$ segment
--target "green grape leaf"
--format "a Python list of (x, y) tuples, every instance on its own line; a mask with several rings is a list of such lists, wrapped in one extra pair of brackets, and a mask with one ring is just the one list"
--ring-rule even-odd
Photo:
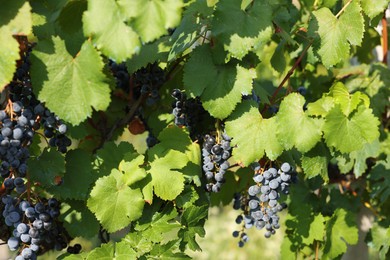
[(155, 0), (151, 1), (137, 0), (132, 3), (128, 3), (126, 7), (135, 9), (137, 14), (132, 22), (132, 24), (140, 36), (143, 42), (150, 42), (158, 38), (164, 34), (167, 33), (167, 29), (176, 27), (180, 23), (181, 19), (181, 11), (183, 3), (182, 0)]
[(126, 61), (127, 69), (130, 74), (135, 72), (143, 67), (146, 67), (149, 63), (153, 63), (157, 61), (161, 61), (165, 60), (171, 47), (167, 41), (166, 37), (163, 37), (155, 41), (144, 45), (143, 45), (139, 53), (135, 54), (132, 58)]
[(140, 256), (151, 251), (154, 243), (142, 236), (142, 232), (130, 232), (121, 240), (126, 242), (128, 246), (130, 246), (137, 251), (137, 256)]
[(97, 259), (102, 260), (112, 260), (115, 250), (115, 245), (113, 242), (109, 242), (111, 243), (103, 244), (99, 247), (96, 248), (89, 253), (86, 259), (87, 260), (93, 260)]
[(295, 259), (297, 258), (294, 248), (295, 250), (295, 246), (292, 241), (291, 241), (289, 236), (284, 236), (280, 251), (281, 255), (281, 259)]
[(371, 231), (372, 242), (368, 245), (372, 248), (377, 252), (379, 252), (379, 259), (381, 260), (385, 260), (390, 247), (390, 227), (386, 228), (384, 228), (380, 226), (376, 223), (374, 223), (374, 224), (370, 231)]
[(326, 224), (326, 239), (324, 249), (324, 258), (334, 259), (341, 254), (346, 252), (347, 248), (347, 244), (352, 246), (358, 242), (358, 228), (356, 227), (356, 223), (354, 223), (355, 218), (353, 214), (339, 207), (334, 213), (330, 220)]
[(152, 154), (157, 152), (159, 154), (154, 154), (154, 160), (150, 164), (150, 168), (148, 172), (152, 177), (152, 183), (156, 196), (157, 196), (165, 200), (173, 200), (183, 191), (184, 187), (184, 177), (182, 173), (175, 169), (182, 169), (188, 162), (188, 157), (183, 153), (173, 150), (171, 150), (164, 154), (162, 154), (157, 150), (162, 148), (160, 145), (155, 145), (149, 152)]
[(246, 69), (238, 65), (235, 67), (227, 65), (220, 69), (216, 79), (215, 78), (211, 84), (211, 81), (201, 97), (203, 103), (203, 107), (213, 116), (220, 119), (224, 119), (233, 111), (235, 107), (241, 100), (242, 94), (249, 94), (252, 89), (252, 81), (256, 76), (255, 70), (251, 69)]
[(331, 88), (329, 94), (333, 97), (335, 105), (336, 104), (340, 104), (341, 109), (346, 116), (350, 115), (352, 111), (353, 111), (359, 106), (361, 102), (368, 108), (369, 106), (369, 99), (366, 95), (359, 91), (358, 91), (353, 94), (349, 94), (348, 90), (344, 85), (343, 83), (339, 82), (338, 83), (337, 83)]
[(323, 128), (325, 141), (328, 147), (333, 147), (343, 153), (347, 153), (362, 149), (364, 144), (373, 142), (377, 138), (379, 137), (379, 133), (378, 129), (379, 121), (372, 113), (372, 110), (360, 105), (357, 110), (352, 116), (351, 118), (346, 117), (342, 111), (339, 105), (337, 105), (329, 112), (325, 119), (325, 122)]
[(171, 149), (179, 151), (183, 153), (184, 153), (188, 150), (192, 143), (192, 142), (187, 131), (183, 128), (182, 128), (175, 126), (171, 126), (164, 129), (159, 133), (158, 138), (163, 145), (164, 149)]
[(222, 42), (225, 50), (229, 52), (228, 58), (233, 57), (241, 60), (249, 51), (261, 49), (270, 40), (273, 31), (272, 16), (272, 8), (267, 2), (261, 1), (254, 1), (244, 10), (242, 9), (240, 1), (228, 0), (218, 2), (217, 7), (214, 13), (214, 18), (212, 22), (213, 32)]
[(32, 19), (31, 8), (30, 3), (22, 0), (17, 0), (11, 1), (1, 0), (0, 3), (2, 7), (0, 11), (0, 27), (7, 26), (12, 35), (23, 35), (28, 36), (32, 31)]
[(233, 156), (236, 161), (246, 166), (253, 162), (258, 160), (263, 156), (265, 150), (268, 157), (275, 159), (282, 153), (283, 149), (276, 138), (275, 132), (276, 130), (276, 122), (275, 118), (266, 119), (262, 119), (255, 102), (242, 102), (236, 109), (228, 119), (225, 124), (226, 133), (232, 138), (231, 144), (236, 147), (233, 150)]
[(16, 62), (19, 58), (19, 44), (17, 40), (11, 36), (16, 35), (30, 35), (32, 28), (32, 21), (31, 8), (29, 2), (18, 0), (12, 1), (0, 0), (0, 49), (2, 50), (0, 53), (0, 91), (12, 80), (16, 67)]
[(277, 117), (273, 117), (271, 118), (262, 120), (261, 128), (262, 138), (264, 143), (263, 144), (264, 149), (267, 156), (270, 160), (276, 160), (283, 151), (283, 148), (275, 134), (277, 131), (278, 124), (277, 123)]
[(208, 205), (205, 205), (201, 206), (192, 206), (184, 210), (183, 214), (181, 218), (181, 223), (186, 226), (189, 227), (194, 226), (198, 226), (200, 221), (201, 222), (203, 221), (207, 218), (208, 214)]
[(307, 245), (311, 245), (315, 240), (318, 241), (323, 241), (324, 239), (324, 235), (325, 223), (324, 225), (325, 219), (320, 212), (318, 215), (314, 216), (314, 218), (310, 224), (309, 231), (309, 236), (305, 237), (302, 238), (302, 243), (306, 244)]
[[(186, 91), (188, 91), (191, 96), (201, 96), (204, 90), (210, 83), (214, 81), (218, 73), (213, 62), (210, 47), (207, 45), (201, 45), (196, 48), (192, 51), (191, 55), (184, 67), (183, 83)], [(202, 75), (202, 77), (198, 77), (198, 75)]]
[(113, 168), (117, 168), (120, 163), (125, 157), (129, 153), (136, 153), (133, 147), (130, 143), (126, 142), (121, 142), (117, 145), (113, 142), (108, 142), (102, 148), (97, 151), (97, 157), (94, 163), (96, 171), (96, 178), (105, 176), (110, 174)]
[(176, 58), (182, 53), (192, 46), (199, 38), (202, 31), (203, 24), (201, 22), (202, 17), (208, 16), (213, 12), (212, 8), (207, 5), (206, 1), (202, 0), (203, 1), (196, 1), (192, 2), (189, 6), (187, 6), (183, 14), (183, 18), (178, 27), (176, 27), (170, 39), (171, 42), (173, 43), (168, 56), (168, 61), (171, 61)]
[(143, 197), (140, 189), (132, 189), (125, 184), (123, 180), (123, 174), (114, 168), (109, 176), (102, 177), (97, 180), (91, 192), (90, 197), (87, 202), (87, 206), (95, 215), (105, 229), (110, 232), (115, 232), (125, 227), (131, 223), (131, 221), (138, 219), (142, 214), (144, 203)]
[(143, 155), (139, 155), (135, 153), (131, 153), (133, 154), (128, 154), (125, 159), (120, 162), (119, 166), (119, 170), (124, 173), (124, 174), (123, 178), (125, 183), (129, 186), (141, 180), (146, 177), (147, 174), (145, 170), (146, 169), (140, 168), (140, 165), (144, 164), (144, 157)]
[(195, 189), (192, 185), (186, 185), (183, 191), (175, 200), (177, 207), (185, 209), (192, 206), (199, 198), (199, 195)]
[(14, 72), (16, 68), (16, 61), (19, 57), (19, 45), (17, 41), (13, 38), (10, 30), (6, 27), (0, 27), (0, 47), (2, 50), (0, 53), (0, 91), (12, 80)]
[(365, 144), (362, 149), (355, 151), (351, 152), (349, 155), (352, 161), (353, 159), (354, 161), (354, 167), (353, 171), (357, 179), (358, 178), (367, 170), (367, 165), (366, 160), (371, 157), (375, 158), (379, 155), (380, 143), (378, 139), (377, 139), (373, 141), (375, 142)]
[(78, 254), (73, 254), (67, 253), (57, 256), (57, 260), (85, 260), (87, 257), (89, 252), (81, 252)]
[[(59, 25), (63, 31), (69, 34), (76, 33), (80, 30), (82, 31), (82, 18), (83, 12), (87, 10), (87, 1), (83, 0), (77, 0), (75, 1), (68, 1), (65, 6), (61, 9), (61, 13), (59, 15), (57, 19), (57, 21)], [(74, 18), (77, 17), (77, 19)]]
[[(139, 51), (141, 45), (138, 34), (131, 27), (127, 25), (127, 21), (130, 17), (135, 15), (127, 12), (135, 12), (133, 5), (125, 9), (124, 1), (118, 2), (113, 0), (101, 1), (88, 0), (88, 9), (84, 14), (83, 18), (84, 34), (89, 37), (91, 37), (94, 44), (107, 56), (113, 59), (117, 62), (121, 62), (132, 56)], [(135, 3), (130, 2), (130, 6)]]
[(178, 248), (178, 240), (176, 240), (170, 242), (166, 244), (156, 244), (153, 249), (150, 253), (150, 255), (157, 258), (158, 259), (173, 259), (171, 260), (178, 259), (193, 259), (189, 257), (189, 256), (182, 252), (175, 252)]
[(277, 114), (277, 134), (281, 143), (285, 149), (289, 149), (296, 147), (299, 152), (307, 152), (312, 148), (320, 141), (321, 137), (322, 120), (310, 117), (304, 112), (303, 108), (305, 101), (304, 97), (296, 93), (290, 93), (281, 103), (280, 108)]
[(99, 223), (93, 214), (86, 206), (84, 201), (68, 200), (61, 203), (61, 211), (60, 218), (63, 223), (67, 231), (73, 237), (78, 237), (91, 238), (95, 236), (99, 231), (100, 226)]
[(134, 249), (130, 248), (126, 242), (124, 241), (120, 241), (122, 242), (117, 242), (115, 245), (115, 251), (113, 259), (117, 260), (121, 260), (136, 259), (136, 251), (135, 253)]
[[(221, 65), (218, 66), (213, 64), (209, 46), (201, 46), (196, 48), (187, 64), (185, 66), (183, 80), (185, 88), (190, 94), (192, 96), (200, 96), (204, 107), (211, 115), (217, 118), (222, 119), (226, 118), (233, 111), (235, 107), (241, 100), (242, 94), (249, 94), (252, 89), (252, 81), (256, 76), (255, 70), (251, 69), (246, 69), (238, 65), (231, 64)], [(197, 75), (205, 75), (200, 78)]]
[(87, 152), (77, 149), (67, 152), (66, 157), (66, 165), (65, 167), (66, 171), (63, 178), (63, 182), (61, 185), (52, 187), (49, 189), (51, 193), (61, 198), (66, 199), (78, 199), (82, 200), (88, 198), (90, 186), (94, 180), (92, 173), (91, 156)]
[(160, 211), (161, 203), (157, 202), (150, 206), (145, 207), (144, 215), (137, 221), (137, 225), (135, 226), (135, 230), (142, 232), (142, 236), (146, 239), (153, 242), (157, 243), (161, 243), (171, 241), (177, 239), (177, 233), (181, 227), (180, 223), (175, 219), (178, 214), (171, 202), (165, 206)]
[(162, 130), (159, 135), (158, 138), (161, 142), (165, 150), (166, 149), (171, 149), (179, 151), (186, 154), (188, 158), (189, 162), (185, 167), (181, 169), (181, 172), (188, 181), (193, 181), (196, 185), (200, 186), (201, 168), (201, 156), (199, 144), (190, 140), (189, 134), (184, 128), (180, 128), (176, 126), (171, 126)]
[(230, 41), (229, 45), (225, 44), (224, 49), (229, 52), (228, 58), (232, 57), (240, 60), (252, 50), (257, 51), (263, 48), (270, 40), (273, 34), (273, 31), (271, 25), (264, 30), (259, 32), (258, 36), (253, 38), (249, 37), (241, 37), (236, 33), (230, 36)]
[(387, 9), (389, 2), (389, 0), (376, 0), (374, 4), (372, 1), (373, 0), (360, 0), (362, 8), (366, 15), (372, 19), (376, 17), (377, 15), (381, 14)]
[(37, 157), (28, 159), (28, 165), (30, 176), (32, 180), (39, 183), (43, 186), (48, 187), (56, 185), (55, 178), (64, 176), (65, 170), (65, 159), (59, 152), (54, 149), (45, 149), (41, 155)]
[(329, 180), (328, 173), (328, 165), (330, 158), (329, 152), (326, 148), (321, 142), (320, 144), (322, 145), (318, 145), (311, 150), (307, 153), (304, 154), (301, 159), (303, 171), (306, 177), (310, 179), (319, 175), (323, 178), (323, 180), (327, 182)]
[(307, 106), (307, 111), (308, 115), (316, 116), (320, 116), (325, 117), (328, 113), (334, 106), (334, 100), (333, 98), (329, 96), (324, 96), (326, 97), (323, 97), (314, 102), (309, 103)]
[(272, 25), (272, 10), (271, 6), (267, 3), (262, 1), (258, 2), (254, 2), (252, 6), (246, 10), (242, 10), (240, 1), (226, 0), (218, 3), (216, 9), (214, 13), (213, 26), (213, 33), (216, 35), (224, 34), (225, 35), (231, 35), (237, 32), (240, 32), (240, 36), (245, 36), (247, 37), (252, 36), (257, 36), (259, 31), (264, 29)]
[(320, 45), (318, 51), (318, 55), (320, 56), (323, 63), (326, 67), (330, 67), (336, 64), (349, 55), (350, 48), (349, 44), (354, 45), (360, 45), (363, 39), (364, 27), (364, 20), (361, 12), (361, 8), (357, 0), (350, 3), (339, 17), (334, 16), (328, 8), (322, 8), (313, 12), (314, 18), (311, 23), (309, 29), (311, 31), (316, 31), (320, 38)]
[(378, 200), (382, 203), (386, 202), (390, 196), (390, 162), (388, 161), (379, 161), (372, 169), (369, 175), (369, 179), (371, 180), (371, 187), (372, 191), (369, 195), (373, 198), (380, 199)]
[(136, 259), (136, 252), (130, 247), (128, 245), (125, 241), (122, 241), (117, 243), (111, 242), (106, 244), (102, 244), (101, 246), (96, 248), (89, 253), (86, 259), (87, 260), (97, 260), (95, 259), (104, 260), (110, 260), (114, 259), (117, 260), (121, 260)]
[(325, 233), (325, 219), (320, 212), (316, 215), (313, 215), (311, 206), (305, 206), (298, 212), (297, 210), (296, 215), (287, 215), (286, 226), (288, 230), (293, 230), (294, 233), (289, 236), (289, 238), (293, 242), (310, 246), (314, 241), (323, 241)]
[[(108, 79), (102, 71), (104, 65), (99, 53), (95, 50), (90, 42), (86, 41), (82, 46), (80, 51), (76, 57), (73, 57), (67, 52), (64, 41), (57, 37), (53, 37), (54, 49), (54, 54), (48, 42), (40, 43), (33, 52), (33, 64), (37, 63), (37, 66), (32, 66), (32, 76), (33, 84), (42, 87), (37, 91), (38, 97), (52, 112), (56, 113), (59, 117), (73, 125), (79, 124), (92, 114), (92, 109), (99, 110), (105, 110), (108, 106), (110, 102), (110, 89), (108, 84)], [(61, 85), (61, 92), (57, 87)]]

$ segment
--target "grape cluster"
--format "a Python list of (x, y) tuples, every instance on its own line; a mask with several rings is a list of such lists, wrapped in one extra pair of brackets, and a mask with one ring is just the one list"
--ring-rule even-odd
[(8, 195), (2, 196), (2, 223), (7, 230), (7, 234), (2, 234), (2, 238), (7, 238), (12, 230), (12, 234), (7, 243), (11, 251), (19, 250), (20, 254), (15, 259), (35, 259), (37, 254), (53, 248), (61, 249), (67, 246), (67, 236), (65, 231), (56, 219), (59, 215), (59, 204), (56, 199), (44, 200), (33, 204), (29, 201), (21, 199), (27, 190), (24, 178), (28, 172), (27, 161), (30, 156), (28, 149), (37, 131), (42, 131), (50, 146), (56, 147), (58, 151), (65, 153), (71, 144), (71, 140), (66, 136), (67, 126), (56, 116), (45, 107), (35, 96), (32, 90), (29, 72), (30, 64), (29, 57), (32, 46), (28, 45), (27, 52), (21, 52), (21, 59), (18, 64), (13, 80), (9, 83), (1, 94), (2, 106), (0, 113), (0, 174), (4, 179), (1, 189), (1, 194), (12, 194), (15, 190), (19, 198)]
[(132, 87), (133, 94), (135, 99), (137, 99), (142, 95), (146, 96), (146, 105), (152, 105), (160, 99), (159, 93), (159, 89), (165, 81), (165, 75), (164, 70), (159, 67), (157, 63), (150, 64), (138, 70), (133, 74), (129, 74), (125, 63), (117, 63), (109, 59), (108, 65), (112, 73), (116, 80), (116, 86), (126, 92), (130, 92), (130, 87)]
[(111, 60), (109, 60), (108, 63), (109, 68), (110, 68), (112, 73), (116, 80), (116, 86), (121, 89), (122, 89), (127, 92), (129, 91), (129, 88), (130, 76), (127, 70), (126, 64), (124, 63), (122, 63), (118, 64)]
[[(200, 140), (202, 138), (203, 134), (208, 132), (208, 129), (203, 129), (199, 126), (199, 122), (205, 122), (210, 121), (210, 116), (206, 110), (203, 107), (199, 97), (193, 98), (187, 98), (185, 93), (178, 89), (174, 89), (172, 92), (172, 96), (175, 100), (172, 105), (172, 112), (175, 117), (174, 121), (176, 125), (181, 126), (187, 127), (190, 133), (191, 138)], [(203, 126), (208, 124), (206, 123), (201, 125)]]
[[(21, 65), (18, 67), (13, 80), (2, 93), (2, 97), (6, 97), (7, 103), (4, 109), (0, 110), (0, 158), (1, 162), (0, 169), (0, 173), (3, 178), (16, 177), (25, 177), (27, 170), (27, 162), (29, 155), (28, 147), (31, 143), (36, 131), (43, 125), (44, 129), (43, 133), (49, 140), (50, 145), (57, 148), (60, 152), (65, 153), (71, 144), (71, 140), (65, 136), (68, 127), (57, 117), (47, 109), (44, 106), (35, 96), (31, 88), (31, 84), (28, 70), (30, 66), (29, 59), (29, 51), (23, 57)], [(18, 193), (24, 192), (22, 187), (11, 183), (11, 179), (6, 179), (5, 184), (6, 188), (12, 190), (12, 186), (15, 186)]]
[(2, 202), (4, 205), (2, 214), (5, 219), (5, 224), (10, 227), (14, 228), (11, 236), (7, 242), (8, 246), (11, 251), (15, 251), (19, 250), (19, 254), (15, 259), (36, 259), (38, 254), (51, 249), (61, 250), (67, 247), (69, 238), (65, 230), (57, 219), (60, 214), (60, 204), (55, 198), (39, 201), (34, 204), (26, 200), (21, 200), (10, 195), (2, 196)]
[(290, 185), (295, 178), (295, 175), (290, 164), (285, 162), (281, 166), (279, 170), (272, 167), (264, 171), (263, 171), (258, 163), (254, 164), (253, 166), (255, 173), (253, 179), (256, 183), (249, 187), (245, 196), (238, 194), (235, 195), (233, 204), (233, 208), (243, 210), (243, 214), (240, 214), (236, 219), (236, 224), (243, 224), (243, 229), (240, 231), (233, 231), (233, 237), (240, 237), (239, 245), (241, 248), (248, 239), (247, 235), (244, 231), (244, 229), (252, 228), (253, 226), (260, 230), (264, 228), (267, 230), (264, 235), (267, 239), (277, 231), (275, 230), (280, 228), (278, 213), (288, 206), (284, 203), (278, 203), (282, 193), (283, 194), (288, 194)]
[(134, 96), (138, 99), (139, 95), (146, 96), (146, 105), (151, 106), (153, 105), (160, 99), (159, 92), (160, 87), (165, 83), (165, 74), (164, 70), (159, 67), (157, 63), (152, 63), (154, 64), (149, 64), (145, 67), (137, 71), (133, 74), (134, 80)]
[(304, 86), (300, 86), (299, 88), (298, 86), (297, 92), (303, 96), (305, 96), (307, 94), (307, 90)]
[(178, 89), (174, 89), (172, 93), (172, 97), (176, 99), (175, 100), (172, 106), (173, 106), (173, 112), (172, 112), (175, 118), (174, 121), (177, 126), (186, 126), (187, 124), (187, 119), (185, 106), (186, 98), (186, 94), (181, 91)]
[(21, 177), (17, 177), (13, 178), (11, 177), (9, 177), (5, 179), (3, 183), (5, 189), (10, 192), (14, 190), (19, 194), (23, 194), (27, 189), (24, 181)]
[(222, 137), (220, 142), (217, 142), (216, 138), (210, 135), (206, 135), (205, 138), (202, 150), (203, 166), (203, 170), (208, 181), (206, 185), (206, 190), (210, 192), (219, 192), (225, 180), (224, 176), (227, 170), (230, 166), (228, 160), (231, 155), (231, 150), (230, 143), (231, 139), (226, 133), (222, 133)]

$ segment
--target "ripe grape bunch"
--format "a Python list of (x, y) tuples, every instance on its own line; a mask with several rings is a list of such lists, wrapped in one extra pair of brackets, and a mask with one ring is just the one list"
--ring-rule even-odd
[[(30, 195), (32, 191), (30, 181), (27, 177), (30, 187), (26, 186), (26, 180), (28, 169), (27, 162), (30, 157), (29, 148), (36, 133), (40, 132), (45, 137), (48, 144), (65, 154), (72, 141), (66, 136), (67, 126), (55, 114), (49, 111), (35, 96), (32, 90), (29, 72), (30, 65), (29, 56), (32, 48), (29, 44), (26, 52), (21, 52), (21, 59), (18, 63), (18, 67), (11, 82), (5, 88), (1, 94), (0, 127), (0, 173), (4, 180), (0, 188), (0, 193), (2, 197), (2, 222), (7, 231), (2, 237), (6, 238), (12, 233), (7, 242), (10, 250), (19, 250), (20, 255), (15, 259), (35, 259), (37, 254), (54, 248), (61, 249), (67, 246), (68, 236), (57, 218), (59, 214), (59, 202), (53, 198), (48, 201), (44, 199), (40, 199), (33, 203)], [(16, 192), (18, 197), (10, 196)], [(23, 200), (26, 196), (29, 200)]]
[(159, 91), (160, 87), (165, 83), (165, 74), (164, 70), (159, 67), (157, 63), (149, 64), (147, 66), (140, 69), (133, 74), (134, 80), (134, 94), (137, 99), (140, 94), (147, 97), (145, 102), (147, 106), (151, 106), (155, 104), (160, 98)]
[(176, 98), (175, 99), (173, 106), (173, 112), (172, 112), (175, 118), (174, 121), (177, 126), (186, 126), (187, 124), (187, 119), (185, 106), (186, 98), (186, 94), (178, 89), (174, 89), (172, 93), (172, 97)]
[(222, 133), (222, 139), (219, 143), (216, 138), (210, 135), (206, 135), (205, 138), (202, 150), (203, 166), (203, 170), (208, 181), (206, 185), (206, 190), (210, 192), (219, 192), (225, 180), (224, 176), (227, 170), (230, 166), (228, 159), (230, 158), (232, 149), (230, 145), (231, 138), (225, 133)]
[[(8, 195), (2, 197), (2, 202), (4, 205), (2, 214), (5, 219), (5, 224), (10, 227), (14, 228), (12, 232), (12, 236), (8, 238), (7, 243), (8, 246), (11, 251), (15, 251), (19, 250), (19, 255), (15, 258), (16, 260), (29, 259), (36, 259), (38, 254), (51, 249), (62, 250), (68, 246), (69, 237), (59, 221), (57, 219), (60, 214), (60, 203), (54, 198), (47, 200), (43, 199), (34, 203)], [(81, 248), (77, 249), (79, 246), (77, 248), (69, 247), (71, 252), (80, 251)]]
[(266, 229), (264, 236), (269, 239), (280, 227), (278, 213), (288, 206), (284, 203), (278, 203), (282, 194), (288, 194), (290, 184), (295, 181), (296, 176), (289, 163), (285, 162), (281, 166), (279, 170), (273, 167), (263, 171), (258, 163), (254, 164), (252, 167), (254, 168), (255, 174), (253, 178), (255, 184), (249, 187), (245, 195), (236, 194), (233, 205), (234, 209), (239, 209), (243, 210), (243, 214), (240, 214), (236, 219), (236, 224), (243, 224), (241, 231), (233, 231), (233, 237), (240, 237), (239, 244), (240, 247), (244, 246), (244, 243), (248, 241), (248, 236), (244, 230), (251, 228), (254, 226), (260, 230), (264, 228)]
[(22, 183), (17, 177), (25, 178), (27, 171), (27, 161), (30, 156), (28, 148), (31, 144), (35, 133), (43, 126), (43, 134), (48, 140), (49, 145), (56, 148), (63, 153), (67, 152), (67, 147), (71, 145), (71, 140), (65, 135), (67, 131), (67, 126), (56, 116), (52, 113), (37, 99), (32, 91), (29, 73), (30, 62), (29, 59), (30, 46), (27, 52), (23, 54), (20, 65), (14, 75), (13, 81), (9, 84), (1, 94), (2, 100), (6, 101), (4, 109), (0, 110), (0, 161), (1, 159), (0, 172), (1, 176), (5, 179), (4, 184), (4, 188), (11, 192), (15, 187), (17, 193), (22, 194), (26, 190)]
[(146, 97), (145, 105), (151, 106), (155, 104), (160, 98), (159, 93), (159, 89), (165, 82), (165, 74), (164, 70), (159, 67), (157, 63), (150, 64), (138, 70), (133, 74), (129, 74), (125, 63), (120, 63), (118, 64), (111, 60), (109, 60), (108, 65), (112, 73), (116, 80), (117, 87), (127, 92), (132, 92), (134, 98), (138, 99), (142, 95)]
[(176, 125), (181, 127), (184, 126), (189, 129), (190, 135), (193, 139), (199, 139), (203, 136), (202, 131), (199, 126), (199, 122), (207, 121), (208, 114), (202, 105), (201, 101), (197, 98), (187, 98), (186, 94), (182, 91), (178, 89), (173, 89), (172, 96), (175, 100), (172, 105), (172, 112), (175, 117), (174, 121)]

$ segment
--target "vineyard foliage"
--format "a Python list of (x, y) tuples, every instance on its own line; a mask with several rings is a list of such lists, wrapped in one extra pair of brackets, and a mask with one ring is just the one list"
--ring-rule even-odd
[[(31, 85), (34, 97), (67, 126), (66, 136), (72, 140), (71, 146), (53, 145), (45, 129), (34, 128), (35, 135), (28, 144), (27, 174), (23, 177), (13, 165), (1, 181), (1, 196), (9, 195), (33, 203), (55, 197), (60, 203), (59, 221), (65, 230), (67, 242), (76, 237), (88, 239), (98, 236), (102, 243), (90, 251), (83, 250), (77, 255), (66, 249), (59, 259), (187, 259), (189, 251), (201, 250), (196, 238), (205, 236), (204, 226), (210, 206), (230, 204), (239, 194), (246, 199), (249, 185), (266, 185), (252, 179), (270, 167), (282, 169), (284, 161), (292, 165), (295, 182), (278, 198), (287, 204), (287, 217), (281, 224), (285, 233), (281, 249), (281, 259), (300, 259), (311, 256), (321, 259), (340, 259), (348, 247), (362, 240), (382, 259), (388, 259), (390, 226), (390, 158), (389, 115), (390, 70), (387, 64), (387, 22), (385, 16), (388, 0), (146, 0), (70, 0), (0, 1), (0, 82), (2, 107), (13, 121), (15, 106), (11, 84)], [(226, 145), (226, 164), (213, 162), (223, 176), (209, 172), (205, 156), (208, 143)], [(359, 237), (358, 213), (367, 207), (375, 218), (366, 237)], [(20, 194), (6, 187), (5, 180), (22, 176), (28, 189)], [(6, 241), (12, 236), (14, 227), (1, 218), (0, 238)], [(22, 59), (27, 54), (29, 69), (20, 78)], [(109, 235), (121, 230), (122, 238), (112, 241)], [(378, 61), (377, 48), (384, 50), (385, 58)], [(248, 205), (244, 205), (240, 214), (249, 215)], [(35, 251), (39, 255), (45, 253), (46, 244)], [(213, 184), (205, 184), (214, 177), (223, 179)], [(239, 246), (248, 240), (241, 234)], [(33, 120), (40, 122), (42, 115)]]

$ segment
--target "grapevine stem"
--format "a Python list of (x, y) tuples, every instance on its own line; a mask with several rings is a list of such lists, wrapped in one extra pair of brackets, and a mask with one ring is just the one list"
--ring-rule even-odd
[(382, 62), (387, 65), (387, 61), (388, 47), (388, 35), (387, 26), (386, 11), (385, 11), (381, 20), (382, 24), (382, 44), (383, 54), (383, 58)]
[(318, 4), (318, 0), (315, 0), (315, 2), (313, 4), (314, 9), (316, 9)]
[(222, 138), (221, 137), (222, 133), (221, 135), (221, 121), (218, 119), (217, 118), (216, 124), (215, 124), (217, 132), (216, 139), (216, 143), (220, 144)]
[(317, 241), (315, 241), (316, 246), (315, 251), (315, 260), (318, 260), (319, 258), (319, 242)]
[(41, 133), (37, 132), (34, 132), (37, 134), (43, 137), (43, 138), (46, 142), (48, 147), (50, 147), (50, 145), (48, 141), (45, 136)]
[(94, 152), (101, 148), (104, 144), (106, 140), (107, 141), (111, 139), (116, 129), (117, 129), (125, 125), (132, 119), (138, 108), (142, 103), (145, 97), (146, 96), (141, 96), (132, 106), (130, 110), (126, 115), (124, 118), (120, 119), (117, 120), (108, 133), (102, 140), (100, 144), (94, 150)]
[[(301, 54), (295, 62), (291, 69), (290, 69), (277, 88), (274, 92), (270, 100), (270, 104), (272, 105), (277, 95), (280, 90), (284, 85), (287, 81), (292, 75), (302, 60), (304, 56), (307, 52), (308, 50), (311, 46), (313, 42), (312, 40), (311, 40), (302, 52)], [(266, 104), (263, 109), (261, 113), (262, 114), (268, 109), (269, 105), (267, 104)]]
[(166, 79), (169, 80), (172, 78), (173, 78), (174, 73), (176, 70), (176, 69), (181, 62), (190, 55), (188, 54), (186, 54), (177, 59), (170, 69), (166, 75)]
[(345, 10), (349, 5), (350, 3), (351, 5), (352, 0), (349, 0), (337, 14), (336, 13), (336, 18), (338, 18)]

